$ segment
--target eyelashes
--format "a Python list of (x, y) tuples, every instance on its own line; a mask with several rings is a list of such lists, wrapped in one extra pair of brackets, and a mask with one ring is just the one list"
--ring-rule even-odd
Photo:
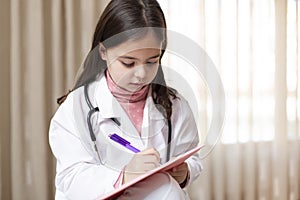
[(121, 65), (125, 65), (124, 66), (129, 68), (134, 66), (136, 64), (134, 62), (130, 63), (120, 62), (123, 64)]
[[(124, 65), (126, 67), (130, 68), (135, 66), (135, 62), (132, 62), (128, 63), (120, 61), (122, 65)], [(146, 65), (149, 66), (150, 66), (158, 64), (158, 61), (154, 61), (156, 62), (147, 62)]]

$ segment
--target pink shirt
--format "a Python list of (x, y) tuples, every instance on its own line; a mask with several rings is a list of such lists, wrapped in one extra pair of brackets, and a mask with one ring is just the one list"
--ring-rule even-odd
[(121, 105), (129, 117), (131, 121), (139, 133), (141, 134), (142, 125), (143, 117), (143, 113), (145, 104), (149, 89), (149, 85), (145, 86), (140, 90), (136, 92), (131, 92), (119, 87), (112, 79), (107, 69), (105, 73), (109, 90), (110, 90), (113, 95), (118, 101)]

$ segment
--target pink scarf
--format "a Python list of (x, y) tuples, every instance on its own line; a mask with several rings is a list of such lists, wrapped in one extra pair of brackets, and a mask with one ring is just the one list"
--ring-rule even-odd
[(145, 104), (149, 89), (149, 85), (148, 85), (144, 87), (140, 90), (136, 92), (130, 92), (124, 89), (119, 87), (112, 79), (107, 69), (105, 73), (108, 87), (112, 94), (118, 101), (126, 112), (135, 127), (140, 134), (141, 134), (142, 123), (143, 119), (143, 113)]

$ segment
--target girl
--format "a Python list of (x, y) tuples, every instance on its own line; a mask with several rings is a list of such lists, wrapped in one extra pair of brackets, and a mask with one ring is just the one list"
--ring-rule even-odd
[[(60, 106), (51, 121), (49, 133), (50, 146), (57, 160), (56, 187), (56, 199), (94, 199), (113, 190), (121, 185), (130, 181), (142, 174), (166, 162), (172, 157), (177, 156), (198, 145), (198, 137), (197, 128), (190, 108), (184, 98), (174, 90), (166, 86), (161, 64), (161, 59), (167, 46), (166, 24), (163, 12), (156, 0), (112, 0), (105, 9), (97, 24), (91, 49), (84, 63), (83, 70), (77, 80), (73, 91), (58, 100)], [(158, 173), (134, 185), (121, 194), (117, 199), (189, 199), (184, 189), (199, 175), (201, 168), (199, 157), (194, 154), (182, 164), (165, 173)], [(137, 149), (136, 153), (122, 145), (123, 139), (129, 141), (131, 146)], [(119, 143), (113, 140), (113, 134), (123, 138)]]

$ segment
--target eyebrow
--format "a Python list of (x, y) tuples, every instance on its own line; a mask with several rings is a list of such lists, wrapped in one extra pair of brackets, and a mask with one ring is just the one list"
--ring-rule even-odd
[[(120, 56), (119, 58), (129, 59), (138, 60), (140, 59), (134, 57), (128, 56)], [(153, 56), (152, 56), (148, 58), (147, 59), (147, 60), (160, 57), (160, 54), (158, 54)]]

